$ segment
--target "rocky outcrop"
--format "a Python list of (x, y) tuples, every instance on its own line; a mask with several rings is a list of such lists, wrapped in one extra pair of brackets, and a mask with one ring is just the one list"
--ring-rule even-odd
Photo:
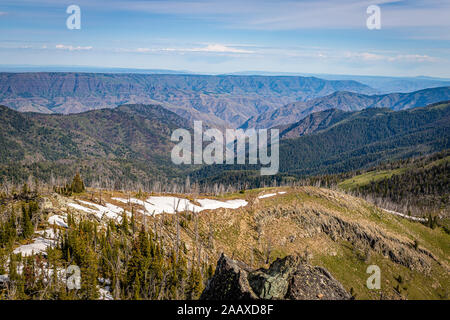
[(267, 269), (260, 269), (250, 273), (249, 276), (249, 281), (253, 289), (257, 296), (263, 299), (284, 299), (288, 291), (290, 281), (300, 263), (299, 259), (297, 257), (289, 256), (283, 259), (278, 259)]
[(223, 253), (218, 262), (216, 270), (214, 275), (203, 292), (200, 299), (205, 300), (236, 300), (269, 299), (308, 300), (320, 299), (333, 300), (346, 300), (351, 299), (351, 295), (347, 293), (341, 284), (330, 275), (328, 271), (320, 267), (314, 267), (304, 263), (297, 257), (289, 256), (282, 259), (278, 259), (270, 265), (268, 269), (260, 269), (252, 271), (243, 263), (229, 259)]
[(285, 297), (286, 299), (299, 300), (312, 300), (316, 299), (329, 300), (348, 300), (353, 298), (336, 279), (325, 269), (321, 267), (315, 267), (304, 264), (301, 264), (290, 279), (289, 289)]
[(222, 254), (218, 261), (214, 276), (210, 281), (200, 297), (201, 300), (244, 300), (257, 299), (258, 297), (254, 293), (248, 281), (248, 273), (250, 272), (250, 268), (243, 263), (231, 259)]

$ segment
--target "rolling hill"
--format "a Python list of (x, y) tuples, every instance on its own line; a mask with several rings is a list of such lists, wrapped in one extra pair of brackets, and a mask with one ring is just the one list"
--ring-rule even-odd
[(298, 122), (291, 124), (274, 127), (274, 129), (280, 129), (280, 138), (283, 139), (292, 138), (296, 138), (305, 135), (311, 134), (318, 131), (326, 129), (334, 124), (339, 122), (345, 119), (351, 115), (351, 113), (343, 111), (336, 109), (329, 109), (327, 110), (313, 113)]

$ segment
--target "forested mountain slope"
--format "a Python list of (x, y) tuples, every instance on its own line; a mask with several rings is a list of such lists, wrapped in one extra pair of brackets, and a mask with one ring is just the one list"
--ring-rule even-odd
[[(212, 166), (202, 168), (194, 174), (200, 181), (251, 181), (253, 186), (258, 185), (258, 180), (270, 185), (271, 180), (289, 176), (303, 177), (321, 174), (331, 174), (372, 167), (383, 162), (437, 152), (450, 148), (450, 102), (444, 102), (421, 108), (416, 108), (397, 112), (387, 109), (371, 108), (355, 112), (325, 111), (316, 114), (280, 132), (286, 138), (280, 141), (279, 151), (280, 155), (280, 175), (273, 177), (260, 177), (258, 171), (259, 167), (254, 165)], [(296, 138), (288, 139), (290, 134)]]
[(20, 113), (3, 106), (0, 107), (0, 166), (3, 178), (24, 178), (33, 171), (35, 175), (48, 178), (52, 171), (55, 175), (68, 174), (72, 171), (82, 170), (87, 177), (108, 177), (118, 180), (135, 180), (139, 176), (149, 177), (170, 175), (173, 170), (180, 170), (172, 165), (170, 154), (173, 144), (170, 140), (171, 133), (177, 128), (190, 128), (190, 123), (186, 120), (158, 105), (124, 105), (113, 109), (103, 109), (68, 115), (52, 115), (33, 113)]
[(340, 181), (338, 185), (341, 189), (352, 192), (360, 196), (376, 198), (380, 199), (379, 202), (385, 200), (386, 204), (398, 211), (406, 213), (412, 213), (416, 215), (426, 215), (426, 212), (441, 215), (449, 215), (450, 198), (450, 150), (446, 150), (435, 154), (417, 158), (413, 158), (384, 164), (361, 174), (353, 174), (348, 178)]

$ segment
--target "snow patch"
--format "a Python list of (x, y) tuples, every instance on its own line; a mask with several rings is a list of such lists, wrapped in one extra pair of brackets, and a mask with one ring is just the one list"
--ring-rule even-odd
[(127, 211), (122, 208), (106, 202), (105, 206), (81, 200), (77, 200), (82, 204), (96, 208), (97, 209), (93, 209), (74, 203), (69, 203), (69, 206), (75, 209), (79, 210), (96, 215), (100, 220), (105, 216), (111, 219), (121, 220), (124, 211)]
[(4, 275), (0, 275), (0, 285), (2, 286), (6, 285), (6, 284), (9, 280), (9, 276), (6, 274)]
[(89, 213), (96, 214), (97, 212), (97, 211), (90, 208), (85, 207), (77, 204), (75, 203), (70, 203), (67, 205), (77, 210), (83, 211), (87, 213)]
[(50, 225), (54, 225), (54, 224), (61, 227), (68, 228), (68, 226), (66, 222), (64, 217), (60, 215), (52, 215), (48, 220), (48, 221)]
[(21, 253), (23, 257), (24, 256), (31, 256), (29, 255), (44, 253), (48, 247), (52, 247), (56, 246), (56, 241), (52, 239), (46, 239), (42, 237), (38, 237), (36, 238), (35, 238), (33, 243), (25, 245), (23, 245), (17, 248), (13, 251), (14, 254), (18, 254)]
[(99, 292), (99, 300), (113, 300), (113, 297), (110, 292), (110, 288), (108, 286), (104, 288), (100, 287), (98, 288)]
[(43, 231), (39, 231), (36, 233), (40, 235), (44, 238), (51, 239), (55, 240), (59, 232), (57, 229), (55, 234), (54, 230), (50, 228), (51, 229), (41, 230)]
[(240, 199), (224, 201), (220, 201), (208, 199), (198, 199), (197, 202), (200, 203), (201, 207), (200, 211), (205, 210), (217, 209), (222, 208), (235, 209), (246, 206), (247, 205), (247, 201)]
[(260, 199), (262, 199), (272, 197), (276, 195), (276, 193), (268, 193), (270, 194), (267, 194), (263, 195), (257, 197)]
[(257, 197), (260, 199), (262, 199), (272, 197), (278, 194), (281, 195), (281, 194), (285, 194), (287, 192), (283, 191), (282, 191), (275, 193), (271, 193), (259, 196)]
[(415, 221), (426, 222), (427, 220), (428, 219), (424, 218), (415, 217), (403, 214), (399, 212), (394, 211), (385, 209), (382, 209), (382, 210), (395, 215), (408, 219)]

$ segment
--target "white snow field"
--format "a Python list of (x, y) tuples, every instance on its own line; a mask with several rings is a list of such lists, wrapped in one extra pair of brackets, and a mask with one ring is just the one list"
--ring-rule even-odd
[(96, 215), (97, 217), (101, 219), (105, 216), (112, 219), (121, 220), (123, 213), (125, 210), (122, 208), (106, 202), (105, 206), (81, 200), (76, 200), (85, 205), (96, 208), (97, 209), (91, 209), (91, 208), (74, 203), (69, 203), (68, 205), (73, 208), (79, 210)]
[[(198, 212), (206, 210), (222, 208), (235, 209), (246, 206), (248, 202), (241, 199), (222, 201), (210, 199), (199, 199), (195, 200), (201, 205), (199, 206), (194, 204), (187, 199), (170, 196), (153, 196), (144, 201), (130, 197), (130, 202), (141, 205), (145, 207), (145, 214), (149, 214), (174, 213), (176, 210), (181, 211), (193, 211)], [(112, 199), (124, 203), (128, 203), (129, 199), (117, 198)]]

